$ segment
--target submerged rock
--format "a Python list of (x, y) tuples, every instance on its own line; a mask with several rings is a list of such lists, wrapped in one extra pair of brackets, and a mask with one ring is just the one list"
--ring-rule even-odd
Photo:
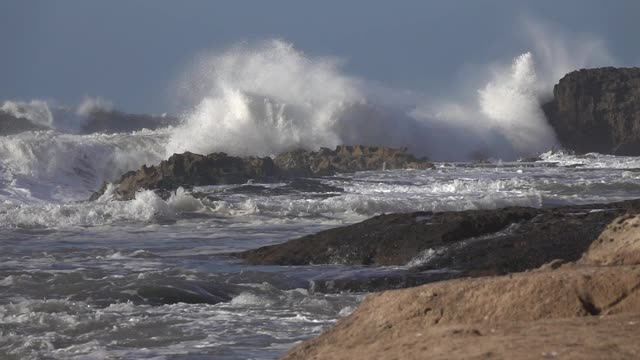
[(434, 213), (424, 212), (380, 215), (357, 224), (331, 229), (280, 244), (262, 247), (232, 255), (245, 259), (249, 264), (276, 265), (338, 264), (363, 265), (409, 265), (420, 271), (430, 269), (448, 268), (475, 275), (508, 273), (534, 268), (554, 259), (577, 260), (610, 221), (632, 209), (640, 209), (640, 200), (615, 203), (542, 209), (514, 207), (492, 210), (477, 210)]
[(550, 124), (555, 130), (561, 144), (566, 148), (580, 153), (595, 152), (607, 154), (636, 156), (640, 155), (640, 68), (608, 68), (584, 69), (572, 72), (563, 77), (554, 88), (554, 99), (543, 106)]
[[(620, 226), (631, 218), (623, 218), (615, 221), (603, 235), (606, 241), (595, 241), (584, 259), (598, 259), (607, 254), (612, 258), (627, 259), (622, 266), (594, 266), (585, 261), (558, 266), (551, 264), (539, 270), (507, 276), (451, 280), (408, 289), (391, 291), (369, 296), (356, 311), (320, 336), (297, 345), (285, 355), (283, 359), (385, 359), (390, 358), (413, 359), (428, 357), (435, 359), (454, 359), (487, 358), (510, 359), (566, 358), (577, 359), (634, 359), (640, 357), (640, 345), (637, 334), (640, 323), (640, 260), (636, 257), (640, 242), (640, 228), (631, 225), (625, 228), (622, 242), (608, 240), (612, 229)], [(624, 246), (602, 246), (610, 243), (626, 244)]]

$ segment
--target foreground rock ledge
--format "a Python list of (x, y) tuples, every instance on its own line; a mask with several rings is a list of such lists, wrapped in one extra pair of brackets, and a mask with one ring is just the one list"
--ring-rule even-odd
[[(289, 351), (283, 359), (539, 359), (544, 358), (579, 359), (640, 359), (640, 264), (636, 261), (640, 246), (640, 228), (634, 226), (640, 219), (637, 215), (617, 219), (601, 235), (580, 261), (559, 266), (556, 262), (532, 272), (490, 278), (460, 279), (431, 284), (409, 289), (389, 291), (369, 296), (356, 311), (320, 336), (300, 344)], [(626, 264), (609, 266), (601, 264)]]

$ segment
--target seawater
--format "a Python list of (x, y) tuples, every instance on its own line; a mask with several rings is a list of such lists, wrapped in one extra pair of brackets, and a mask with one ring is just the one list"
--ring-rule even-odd
[(199, 187), (192, 190), (208, 194), (198, 200), (181, 188), (167, 201), (148, 191), (140, 191), (133, 201), (115, 201), (106, 196), (95, 202), (77, 201), (81, 194), (59, 199), (73, 187), (48, 188), (55, 177), (76, 176), (60, 173), (60, 166), (51, 174), (30, 180), (5, 164), (0, 213), (0, 354), (9, 359), (207, 359), (269, 359), (278, 357), (297, 342), (318, 334), (354, 309), (366, 294), (358, 293), (321, 294), (310, 291), (310, 283), (319, 277), (403, 270), (405, 266), (378, 268), (333, 264), (292, 267), (278, 266), (249, 266), (223, 254), (281, 242), (315, 232), (360, 221), (384, 212), (439, 211), (525, 206), (540, 207), (613, 201), (640, 197), (640, 160), (629, 158), (591, 154), (580, 156), (547, 153), (537, 162), (437, 163), (435, 169), (422, 171), (406, 170), (364, 172), (324, 178), (320, 181), (345, 190), (340, 193), (316, 193), (294, 188), (280, 192), (287, 184), (253, 184)]

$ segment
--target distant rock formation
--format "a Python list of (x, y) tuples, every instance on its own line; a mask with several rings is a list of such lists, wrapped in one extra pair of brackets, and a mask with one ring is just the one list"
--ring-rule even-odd
[[(125, 173), (116, 184), (115, 194), (118, 199), (126, 200), (134, 198), (136, 192), (142, 189), (155, 190), (165, 195), (170, 191), (182, 187), (225, 184), (241, 184), (251, 180), (259, 182), (268, 182), (299, 177), (329, 176), (334, 174), (369, 170), (396, 169), (426, 169), (434, 167), (426, 158), (419, 159), (408, 153), (406, 148), (396, 149), (385, 147), (354, 145), (356, 146), (339, 146), (334, 150), (324, 148), (317, 152), (302, 150), (295, 150), (281, 154), (274, 160), (268, 157), (263, 158), (230, 156), (224, 153), (213, 153), (205, 156), (191, 153), (175, 154), (168, 159), (155, 166), (144, 166), (138, 170)], [(90, 201), (99, 198), (107, 189), (106, 182), (102, 188), (91, 196)]]
[(94, 133), (98, 132), (105, 133), (113, 133), (137, 131), (143, 129), (155, 129), (178, 123), (178, 118), (170, 116), (157, 116), (142, 114), (129, 114), (113, 110), (95, 110), (88, 114), (88, 119), (81, 129), (81, 133)]
[(328, 176), (338, 173), (385, 169), (389, 170), (396, 169), (427, 169), (434, 166), (425, 158), (417, 158), (408, 152), (407, 148), (393, 148), (381, 146), (347, 145), (340, 145), (334, 150), (323, 148), (316, 152), (299, 149), (283, 153), (277, 156), (274, 161), (281, 171), (288, 176)]
[(505, 276), (445, 281), (408, 289), (391, 291), (371, 295), (349, 316), (321, 335), (297, 345), (286, 354), (283, 359), (417, 359), (537, 359), (546, 358), (581, 359), (639, 359), (638, 328), (640, 324), (640, 260), (638, 253), (640, 238), (639, 215), (633, 215), (614, 220), (598, 241), (594, 242), (582, 260), (572, 263), (552, 262), (537, 270)]
[(555, 130), (561, 144), (566, 148), (580, 153), (595, 152), (607, 154), (636, 156), (640, 155), (640, 68), (609, 68), (585, 69), (572, 72), (563, 77), (554, 88), (554, 99), (542, 106), (550, 124)]
[(33, 123), (26, 118), (22, 118), (16, 117), (9, 113), (4, 111), (0, 111), (0, 136), (7, 135), (11, 135), (26, 131), (46, 130), (47, 128)]
[[(263, 158), (249, 157), (245, 158), (230, 156), (224, 153), (213, 153), (206, 156), (186, 152), (182, 154), (174, 154), (167, 160), (163, 161), (157, 166), (143, 166), (138, 170), (125, 173), (118, 182), (115, 189), (117, 198), (124, 200), (134, 199), (136, 191), (143, 189), (156, 190), (162, 193), (177, 189), (179, 187), (189, 187), (207, 185), (230, 184), (244, 183), (250, 180), (265, 181), (272, 177), (276, 177), (279, 173), (272, 159), (268, 157)], [(106, 189), (106, 183), (102, 189), (92, 195), (90, 200), (94, 200), (100, 197)]]

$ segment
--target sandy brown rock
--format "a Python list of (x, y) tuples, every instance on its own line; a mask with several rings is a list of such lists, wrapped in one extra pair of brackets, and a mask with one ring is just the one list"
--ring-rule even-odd
[(580, 261), (573, 263), (556, 260), (536, 270), (507, 276), (451, 280), (403, 290), (389, 291), (369, 296), (356, 311), (320, 336), (297, 345), (285, 355), (284, 359), (538, 359), (550, 358), (571, 359), (640, 359), (640, 263), (637, 256), (640, 245), (640, 229), (637, 215), (627, 215), (616, 219), (611, 223)]
[(390, 291), (369, 296), (357, 310), (321, 336), (294, 347), (284, 359), (417, 359), (421, 358), (452, 359), (486, 358), (497, 359), (544, 358), (542, 352), (561, 354), (566, 358), (600, 359), (605, 358), (634, 358), (640, 354), (640, 322), (630, 326), (628, 321), (638, 321), (640, 312), (640, 266), (598, 267), (566, 266), (554, 271), (539, 271), (502, 277), (452, 280), (409, 289)]
[(616, 219), (610, 224), (606, 228), (596, 241), (594, 241), (582, 259), (583, 263), (588, 264), (609, 266), (612, 265), (623, 265), (640, 264), (640, 215), (629, 214)]

